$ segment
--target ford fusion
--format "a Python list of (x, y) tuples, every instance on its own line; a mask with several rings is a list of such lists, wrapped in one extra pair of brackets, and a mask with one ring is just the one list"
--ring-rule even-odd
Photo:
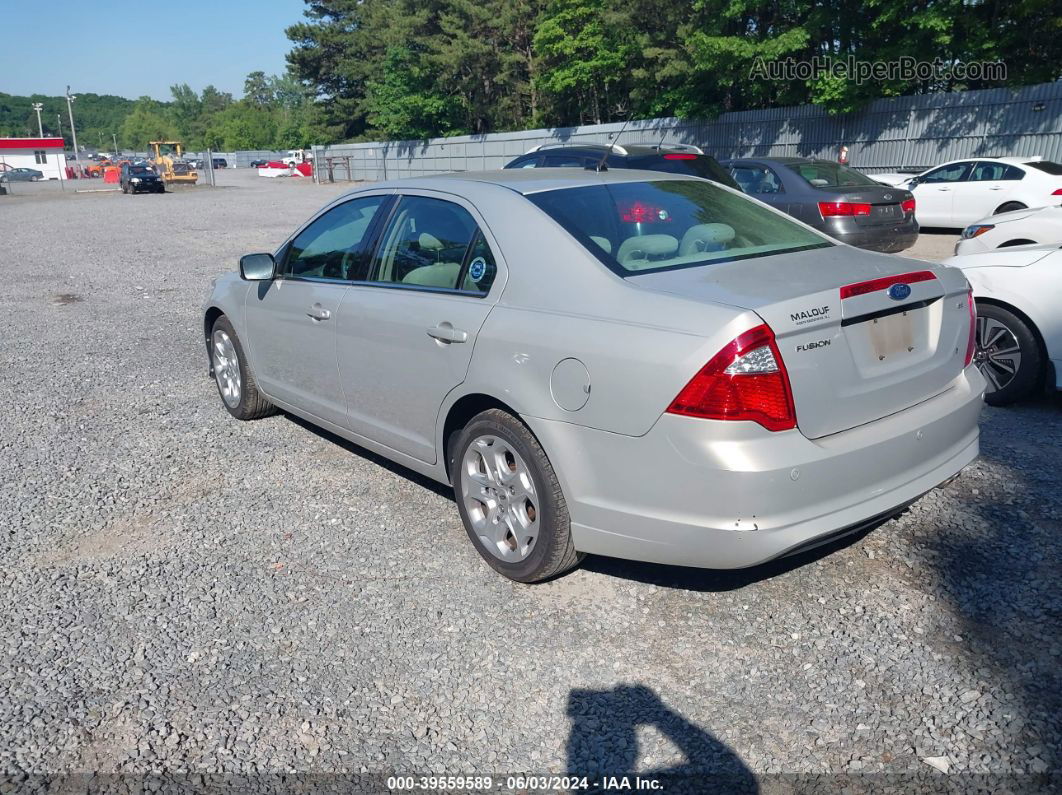
[(586, 553), (689, 566), (732, 568), (754, 565), (880, 522), (960, 472), (978, 453), (978, 422), (985, 382), (973, 360), (975, 316), (968, 283), (959, 270), (851, 248), (729, 188), (698, 178), (652, 172), (549, 169), (438, 176), (377, 184), (343, 196), (322, 209), (273, 253), (246, 255), (236, 272), (217, 279), (203, 316), (209, 366), (225, 407), (237, 419), (250, 420), (282, 409), (451, 487), (469, 539), (489, 565), (514, 581), (537, 582), (574, 567)]

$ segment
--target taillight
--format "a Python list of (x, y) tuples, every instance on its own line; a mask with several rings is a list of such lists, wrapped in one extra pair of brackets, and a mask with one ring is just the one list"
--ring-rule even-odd
[(619, 205), (621, 221), (635, 223), (647, 223), (668, 222), (672, 219), (666, 209), (636, 201), (633, 201)]
[(1062, 196), (1062, 188), (1061, 188), (1054, 190), (1051, 194), (1051, 195), (1056, 196)]
[(694, 154), (681, 154), (671, 153), (669, 154), (664, 154), (663, 158), (667, 160), (695, 160), (698, 156)]
[(790, 383), (772, 331), (767, 325), (761, 325), (742, 334), (717, 353), (687, 384), (667, 409), (668, 413), (708, 419), (735, 421), (742, 420), (755, 422), (772, 432), (796, 428), (795, 411)]
[(871, 209), (871, 204), (867, 203), (835, 202), (819, 202), (818, 207), (822, 218), (840, 216), (866, 216), (870, 215)]
[(916, 208), (916, 201), (913, 197), (909, 199), (903, 200), (900, 204), (902, 211), (906, 214), (910, 213), (914, 213)]
[(971, 290), (968, 294), (968, 300), (969, 318), (970, 322), (968, 343), (964, 363), (964, 369), (970, 365), (973, 359), (976, 345), (976, 334), (977, 318), (975, 301)]

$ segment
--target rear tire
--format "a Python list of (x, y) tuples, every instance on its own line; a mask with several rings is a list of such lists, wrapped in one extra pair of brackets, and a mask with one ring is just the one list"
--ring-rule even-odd
[(1015, 201), (1005, 203), (996, 209), (994, 213), (995, 214), (1025, 209), (1028, 208), (1023, 203)]
[(1029, 396), (1036, 388), (1044, 372), (1043, 354), (1035, 334), (1024, 320), (1006, 309), (992, 304), (978, 303), (975, 362), (988, 382), (984, 400), (990, 405), (1000, 406), (1009, 404)]
[(234, 329), (226, 316), (222, 315), (215, 322), (211, 330), (210, 343), (211, 365), (217, 387), (224, 406), (232, 416), (240, 420), (250, 420), (257, 419), (276, 413), (277, 409), (259, 391), (252, 369)]
[(552, 578), (575, 567), (584, 557), (573, 546), (566, 503), (554, 470), (539, 442), (522, 422), (501, 409), (490, 409), (475, 416), (456, 436), (448, 451), (451, 477), (459, 512), (469, 538), (484, 560), (499, 573), (516, 582), (533, 583)]

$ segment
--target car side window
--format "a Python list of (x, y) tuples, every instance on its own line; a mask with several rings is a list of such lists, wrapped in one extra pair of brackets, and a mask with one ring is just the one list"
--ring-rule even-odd
[(476, 234), (469, 249), (467, 257), (467, 263), (464, 269), (464, 276), (461, 281), (461, 289), (467, 291), (478, 292), (484, 295), (490, 291), (496, 277), (497, 269), (495, 258), (481, 230), (477, 229)]
[(539, 160), (538, 155), (521, 160), (516, 161), (508, 168), (535, 168)]
[(1022, 179), (1025, 175), (1025, 171), (1015, 166), (1007, 166), (1001, 178), (1003, 181), (1017, 181)]
[(283, 275), (289, 278), (312, 278), (338, 280), (363, 280), (367, 278), (370, 254), (368, 237), (374, 216), (389, 197), (385, 196), (372, 196), (348, 201), (331, 210), (316, 220), (296, 236), (289, 246), (285, 258)]
[[(428, 197), (404, 196), (399, 202), (381, 238), (373, 268), (372, 281), (438, 289), (457, 289), (472, 242), (478, 231), (477, 224), (467, 210), (452, 202)], [(481, 280), (486, 278), (487, 270), (485, 262)], [(473, 284), (473, 290), (481, 289)]]
[(584, 167), (584, 157), (577, 154), (553, 154), (551, 155), (546, 155), (544, 159), (544, 167)]
[(968, 176), (973, 164), (970, 160), (939, 167), (925, 174), (919, 181), (923, 183), (935, 183), (964, 181)]
[(770, 194), (783, 193), (784, 189), (778, 176), (773, 170), (762, 166), (754, 165), (745, 165), (732, 167), (732, 176), (744, 192), (752, 195), (761, 194)]
[(1000, 163), (986, 162), (978, 162), (973, 169), (969, 179), (970, 182), (991, 181), (995, 181), (1002, 180), (1007, 170), (1006, 165)]

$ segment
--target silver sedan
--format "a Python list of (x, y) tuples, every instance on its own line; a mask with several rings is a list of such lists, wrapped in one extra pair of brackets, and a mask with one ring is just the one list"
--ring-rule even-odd
[(522, 583), (543, 580), (573, 567), (587, 553), (698, 567), (741, 568), (801, 550), (886, 518), (956, 474), (976, 457), (984, 379), (972, 365), (974, 317), (969, 285), (959, 270), (850, 248), (739, 192), (697, 178), (653, 172), (549, 169), (450, 175), (375, 184), (345, 195), (323, 208), (273, 253), (246, 255), (236, 272), (218, 278), (206, 306), (203, 329), (211, 370), (224, 405), (235, 418), (249, 420), (283, 409), (453, 488), (466, 533), (489, 565)]

